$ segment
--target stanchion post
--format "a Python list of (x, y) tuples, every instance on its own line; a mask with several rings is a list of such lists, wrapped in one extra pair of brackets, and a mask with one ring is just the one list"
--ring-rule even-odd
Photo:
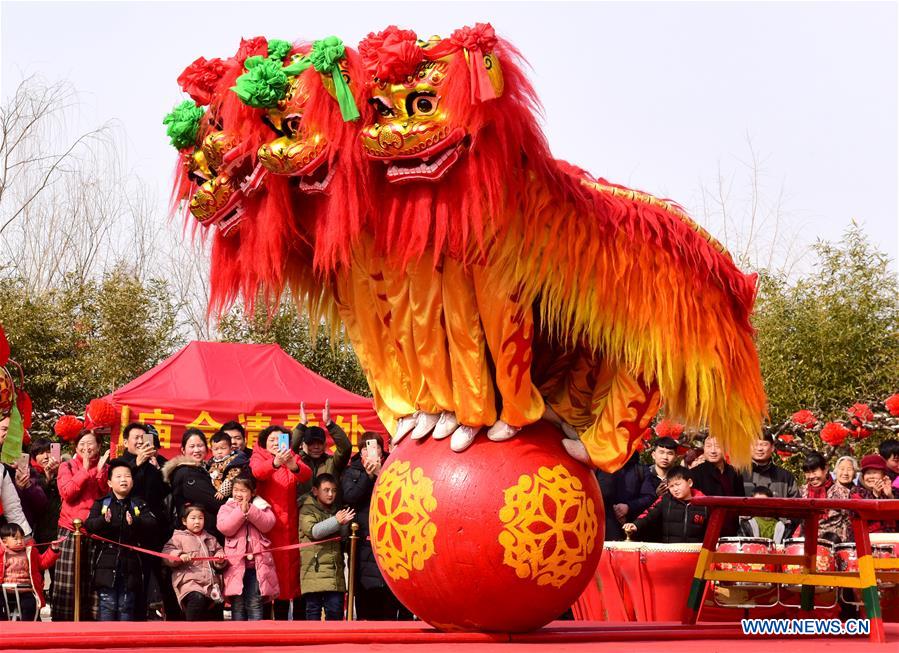
[(346, 621), (354, 621), (355, 584), (357, 547), (359, 525), (354, 522), (351, 525), (350, 546), (348, 584), (348, 600)]
[(80, 621), (81, 585), (81, 536), (82, 520), (77, 518), (73, 520), (74, 534), (73, 533), (74, 541), (74, 622)]

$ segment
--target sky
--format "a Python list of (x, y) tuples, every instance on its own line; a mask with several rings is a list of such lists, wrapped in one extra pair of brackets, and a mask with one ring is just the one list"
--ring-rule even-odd
[(784, 233), (792, 230), (801, 245), (838, 239), (853, 218), (894, 262), (897, 256), (897, 6), (895, 2), (799, 3), (561, 2), (374, 2), (370, 3), (122, 2), (0, 3), (0, 94), (5, 99), (23, 76), (36, 73), (50, 80), (68, 79), (81, 94), (80, 114), (67, 125), (74, 135), (112, 118), (119, 122), (126, 166), (142, 178), (158, 199), (162, 222), (175, 156), (160, 121), (184, 97), (175, 78), (195, 57), (231, 56), (243, 35), (311, 41), (334, 33), (353, 46), (365, 35), (393, 23), (415, 30), (423, 38), (477, 22), (489, 22), (521, 51), (531, 66), (530, 75), (545, 108), (544, 127), (554, 153), (606, 179), (677, 201), (721, 238), (721, 227), (703, 199), (703, 190), (717, 192), (719, 174), (731, 193), (732, 214), (739, 223), (749, 200), (748, 165), (755, 151), (762, 204), (779, 199)]

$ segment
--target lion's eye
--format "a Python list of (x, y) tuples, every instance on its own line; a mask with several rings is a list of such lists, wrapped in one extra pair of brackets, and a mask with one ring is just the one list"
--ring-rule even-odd
[(432, 112), (434, 108), (433, 104), (430, 99), (425, 97), (421, 97), (416, 100), (415, 107), (416, 112), (420, 113), (427, 114)]
[(369, 101), (377, 112), (377, 113), (383, 117), (391, 117), (395, 115), (393, 109), (386, 105), (381, 99), (377, 98), (371, 98)]
[(438, 100), (435, 94), (431, 93), (412, 93), (407, 100), (408, 112), (410, 116), (427, 116), (431, 115), (436, 111)]

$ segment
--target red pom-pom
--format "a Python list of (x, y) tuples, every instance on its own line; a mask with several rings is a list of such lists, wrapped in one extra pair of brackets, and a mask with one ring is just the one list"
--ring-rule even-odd
[(676, 439), (680, 437), (684, 430), (685, 426), (667, 419), (662, 419), (655, 425), (655, 432), (658, 438), (669, 437)]
[(392, 24), (380, 33), (371, 33), (359, 44), (359, 52), (364, 65), (372, 75), (384, 81), (395, 82), (402, 81), (414, 73), (418, 65), (424, 58), (424, 52), (418, 44), (415, 32), (408, 30), (402, 30)]
[(84, 427), (82, 421), (76, 417), (71, 415), (62, 415), (56, 422), (54, 426), (54, 433), (60, 438), (65, 441), (73, 441), (78, 435)]
[(887, 398), (884, 402), (887, 409), (891, 416), (899, 416), (899, 393), (896, 393)]
[(809, 410), (801, 410), (796, 412), (791, 416), (791, 420), (794, 424), (808, 428), (814, 427), (818, 421), (817, 417)]
[(185, 69), (177, 79), (178, 84), (199, 105), (208, 105), (212, 101), (214, 90), (226, 71), (226, 63), (217, 57), (207, 61), (204, 57), (199, 57)]
[(91, 429), (107, 427), (112, 428), (118, 423), (118, 412), (112, 404), (102, 399), (95, 399), (90, 401), (85, 411), (84, 428)]
[(861, 403), (856, 403), (846, 411), (855, 419), (853, 421), (859, 424), (872, 421), (874, 416), (873, 412), (867, 404)]
[(479, 50), (484, 53), (492, 52), (496, 45), (497, 39), (494, 29), (490, 23), (477, 23), (472, 27), (466, 26), (457, 30), (451, 35), (450, 40), (462, 47), (471, 50)]
[(239, 63), (244, 63), (246, 59), (252, 56), (267, 56), (268, 52), (268, 42), (266, 38), (262, 36), (258, 36), (251, 39), (242, 39), (235, 58)]
[(834, 422), (830, 422), (823, 427), (820, 434), (822, 441), (834, 447), (839, 446), (844, 443), (850, 432), (850, 431), (841, 424)]

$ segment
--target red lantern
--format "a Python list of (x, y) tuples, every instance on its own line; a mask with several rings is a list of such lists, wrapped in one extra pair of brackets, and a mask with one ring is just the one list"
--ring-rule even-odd
[(441, 630), (525, 632), (539, 628), (566, 612), (593, 578), (604, 538), (604, 516), (601, 496), (593, 472), (570, 457), (563, 449), (559, 430), (543, 421), (525, 428), (512, 440), (495, 444), (481, 435), (465, 453), (452, 453), (448, 441), (406, 439), (392, 452), (375, 488), (370, 515), (371, 544), (383, 576), (399, 600), (417, 616)]

